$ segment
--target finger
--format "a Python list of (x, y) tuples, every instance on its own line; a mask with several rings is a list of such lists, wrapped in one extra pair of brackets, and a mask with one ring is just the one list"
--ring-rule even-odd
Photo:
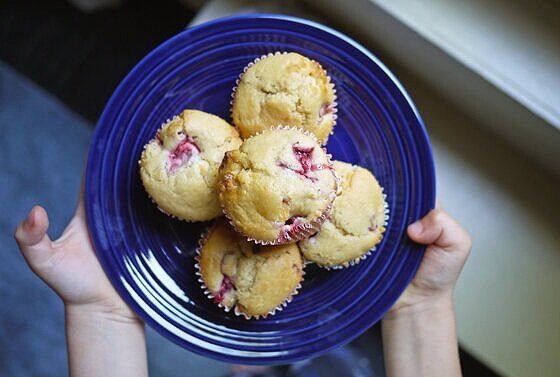
[(26, 219), (17, 226), (14, 237), (25, 259), (32, 268), (38, 263), (50, 257), (53, 252), (52, 243), (47, 233), (49, 222), (46, 211), (41, 206), (35, 206), (29, 213)]
[(453, 219), (442, 210), (435, 209), (430, 212), (426, 216), (408, 227), (408, 234), (410, 238), (416, 242), (427, 245), (432, 244), (447, 250), (464, 249), (470, 249), (471, 245), (470, 235)]

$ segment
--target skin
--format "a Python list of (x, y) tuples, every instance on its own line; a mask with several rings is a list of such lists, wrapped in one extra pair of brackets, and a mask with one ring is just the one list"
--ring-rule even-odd
[[(54, 290), (63, 301), (65, 307), (67, 343), (70, 375), (74, 377), (103, 376), (148, 376), (144, 326), (142, 322), (117, 294), (105, 275), (97, 259), (88, 233), (82, 189), (78, 205), (74, 216), (59, 239), (52, 241), (47, 234), (49, 224), (48, 215), (42, 207), (35, 206), (17, 228), (14, 235), (22, 254), (32, 271)], [(438, 206), (425, 217), (408, 227), (408, 235), (414, 241), (428, 246), (417, 274), (407, 289), (381, 321), (387, 377), (423, 376), (446, 377), (461, 376), (452, 296), (456, 281), (469, 254), (472, 242), (467, 232)]]
[(88, 231), (82, 190), (75, 214), (60, 238), (54, 241), (47, 235), (49, 224), (48, 215), (42, 207), (35, 206), (17, 227), (14, 236), (23, 256), (32, 271), (46, 283), (63, 300), (65, 309), (67, 347), (70, 376), (77, 377), (102, 376), (148, 376), (144, 328), (144, 324), (123, 301), (109, 282), (97, 259)]
[(438, 206), (426, 216), (408, 227), (407, 232), (410, 238), (414, 241), (428, 246), (418, 271), (410, 285), (382, 320), (382, 333), (387, 377), (427, 376), (434, 377), (450, 377), (461, 376), (453, 301), (453, 291), (459, 275), (470, 253), (472, 242), (468, 233), (453, 219)]

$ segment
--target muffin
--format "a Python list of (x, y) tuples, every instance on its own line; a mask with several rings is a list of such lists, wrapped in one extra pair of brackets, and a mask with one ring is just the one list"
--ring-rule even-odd
[(145, 147), (139, 162), (141, 180), (148, 194), (162, 211), (179, 219), (190, 221), (205, 221), (216, 217), (222, 213), (216, 194), (218, 171), (225, 153), (238, 148), (242, 144), (236, 129), (219, 117), (198, 110), (184, 110), (180, 115), (165, 123), (155, 136)]
[(233, 231), (229, 225), (223, 220), (218, 220), (206, 235), (202, 238), (198, 252), (198, 273), (209, 297), (216, 303), (228, 311), (235, 306), (235, 313), (243, 315), (247, 318), (265, 317), (286, 305), (297, 292), (303, 277), (303, 261), (297, 245), (291, 244), (276, 246), (262, 246), (249, 242)]
[(376, 179), (367, 169), (342, 162), (334, 161), (334, 168), (341, 180), (341, 186), (337, 197), (334, 202), (330, 218), (325, 221), (318, 232), (309, 238), (299, 242), (300, 249), (306, 259), (324, 267), (345, 267), (359, 262), (361, 258), (365, 258), (370, 250), (381, 241), (386, 225), (386, 206), (382, 189)]
[(220, 169), (220, 180), (218, 184), (218, 197), (225, 215), (229, 218), (235, 229), (253, 241), (263, 244), (278, 244), (295, 242), (314, 233), (329, 214), (338, 184), (329, 156), (312, 135), (296, 129), (279, 127), (265, 131), (244, 141), (239, 150), (228, 152)]
[(313, 133), (322, 144), (326, 143), (335, 123), (336, 117), (336, 99), (334, 86), (320, 64), (294, 52), (270, 54), (257, 60), (249, 65), (241, 76), (233, 93), (232, 110), (233, 122), (238, 129), (242, 138), (247, 138), (272, 126), (287, 125), (298, 127)]

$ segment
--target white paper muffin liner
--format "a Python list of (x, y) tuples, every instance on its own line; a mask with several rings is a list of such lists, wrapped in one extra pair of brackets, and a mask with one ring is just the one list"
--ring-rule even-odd
[[(302, 278), (300, 282), (292, 292), (285, 298), (283, 302), (267, 313), (262, 315), (251, 316), (244, 312), (235, 304), (232, 306), (228, 306), (221, 303), (216, 303), (217, 306), (221, 308), (228, 314), (233, 308), (233, 313), (248, 320), (253, 319), (267, 318), (268, 316), (272, 316), (278, 312), (283, 310), (293, 299), (299, 292), (302, 287), (301, 284), (303, 281), (305, 274), (305, 261), (301, 255), (303, 260), (302, 267)], [(200, 257), (203, 245), (205, 244), (213, 229), (216, 224), (215, 222), (214, 224), (208, 227), (202, 234), (198, 242), (198, 245), (196, 249), (195, 262), (195, 275), (199, 277), (197, 280), (200, 284), (201, 288), (206, 296), (213, 302), (214, 296), (205, 283), (202, 277), (200, 262)]]
[[(335, 187), (329, 194), (329, 204), (318, 218), (310, 222), (296, 225), (297, 229), (297, 236), (293, 236), (289, 234), (279, 234), (278, 238), (274, 240), (263, 240), (255, 238), (241, 231), (234, 223), (232, 219), (227, 212), (224, 205), (221, 204), (222, 211), (225, 217), (236, 232), (244, 236), (247, 240), (264, 246), (271, 245), (279, 245), (289, 243), (295, 243), (310, 236), (318, 231), (320, 227), (329, 217), (340, 186), (341, 179), (336, 172), (333, 166), (332, 155), (327, 152), (326, 148), (321, 147), (327, 158), (327, 166), (331, 171), (335, 179)], [(320, 147), (321, 145), (316, 136), (312, 133), (297, 127), (279, 125), (275, 127), (274, 126), (257, 133), (246, 140), (255, 137), (264, 133), (276, 130), (294, 130), (304, 134), (313, 139)]]
[[(304, 258), (307, 264), (315, 263), (319, 267), (323, 269), (330, 270), (337, 270), (346, 268), (357, 265), (362, 261), (368, 258), (372, 253), (376, 251), (378, 244), (383, 240), (384, 233), (382, 233), (381, 237), (376, 245), (358, 257), (354, 259), (348, 261), (337, 265), (329, 266), (322, 265), (319, 263)], [(384, 221), (383, 226), (386, 230), (388, 223), (390, 210), (388, 204), (386, 200), (387, 195), (383, 193), (384, 189), (381, 187), (383, 197), (384, 217)]]
[[(234, 100), (239, 83), (242, 77), (250, 67), (254, 65), (260, 61), (267, 58), (278, 55), (284, 55), (290, 53), (287, 51), (277, 51), (275, 52), (271, 52), (256, 58), (245, 66), (240, 74), (236, 80), (235, 85), (232, 89), (231, 97), (230, 102), (230, 115), (233, 120), (233, 106)], [(338, 111), (337, 94), (335, 86), (330, 76), (327, 71), (323, 68), (321, 64), (314, 60), (302, 55), (307, 59), (318, 64), (321, 68), (327, 79), (328, 85), (331, 89), (333, 93), (332, 110), (333, 118), (333, 122), (329, 135), (332, 135), (334, 132), (334, 127), (337, 125)], [(327, 140), (323, 143), (318, 143), (322, 145), (326, 144)]]

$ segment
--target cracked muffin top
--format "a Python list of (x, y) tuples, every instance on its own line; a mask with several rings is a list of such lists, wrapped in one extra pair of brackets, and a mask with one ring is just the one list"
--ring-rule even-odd
[(198, 257), (200, 277), (215, 302), (228, 309), (235, 306), (237, 314), (243, 314), (247, 317), (267, 316), (272, 313), (283, 304), (290, 300), (292, 295), (299, 286), (303, 276), (303, 261), (297, 245), (293, 244), (274, 246), (262, 246), (249, 242), (233, 231), (225, 220), (219, 220), (211, 229), (202, 242)]
[(317, 233), (309, 238), (298, 242), (305, 259), (326, 267), (341, 266), (347, 266), (350, 261), (356, 262), (372, 248), (381, 241), (385, 228), (385, 203), (381, 187), (373, 175), (366, 169), (343, 162), (335, 161), (334, 168), (341, 180), (341, 186), (337, 197), (334, 202), (330, 218), (325, 221)]
[(271, 126), (286, 125), (302, 128), (314, 134), (322, 144), (326, 143), (336, 119), (336, 108), (334, 86), (320, 64), (294, 52), (290, 53), (279, 53), (262, 58), (248, 67), (241, 76), (237, 87), (234, 92), (232, 111), (233, 121), (239, 131), (242, 138), (247, 138)]
[(337, 180), (328, 155), (315, 138), (296, 129), (284, 128), (277, 128), (265, 131), (258, 135), (245, 140), (239, 149), (227, 153), (220, 171), (220, 181), (218, 185), (218, 196), (224, 212), (237, 231), (258, 243), (267, 244), (277, 244), (295, 242), (306, 237), (315, 232), (328, 215), (333, 201), (336, 196)]
[(216, 194), (217, 174), (225, 153), (238, 148), (241, 142), (236, 129), (219, 117), (198, 110), (184, 110), (180, 115), (165, 123), (152, 140), (146, 145), (139, 162), (141, 180), (148, 194), (161, 210), (180, 219), (191, 221), (202, 221), (214, 218), (221, 214), (220, 206)]

